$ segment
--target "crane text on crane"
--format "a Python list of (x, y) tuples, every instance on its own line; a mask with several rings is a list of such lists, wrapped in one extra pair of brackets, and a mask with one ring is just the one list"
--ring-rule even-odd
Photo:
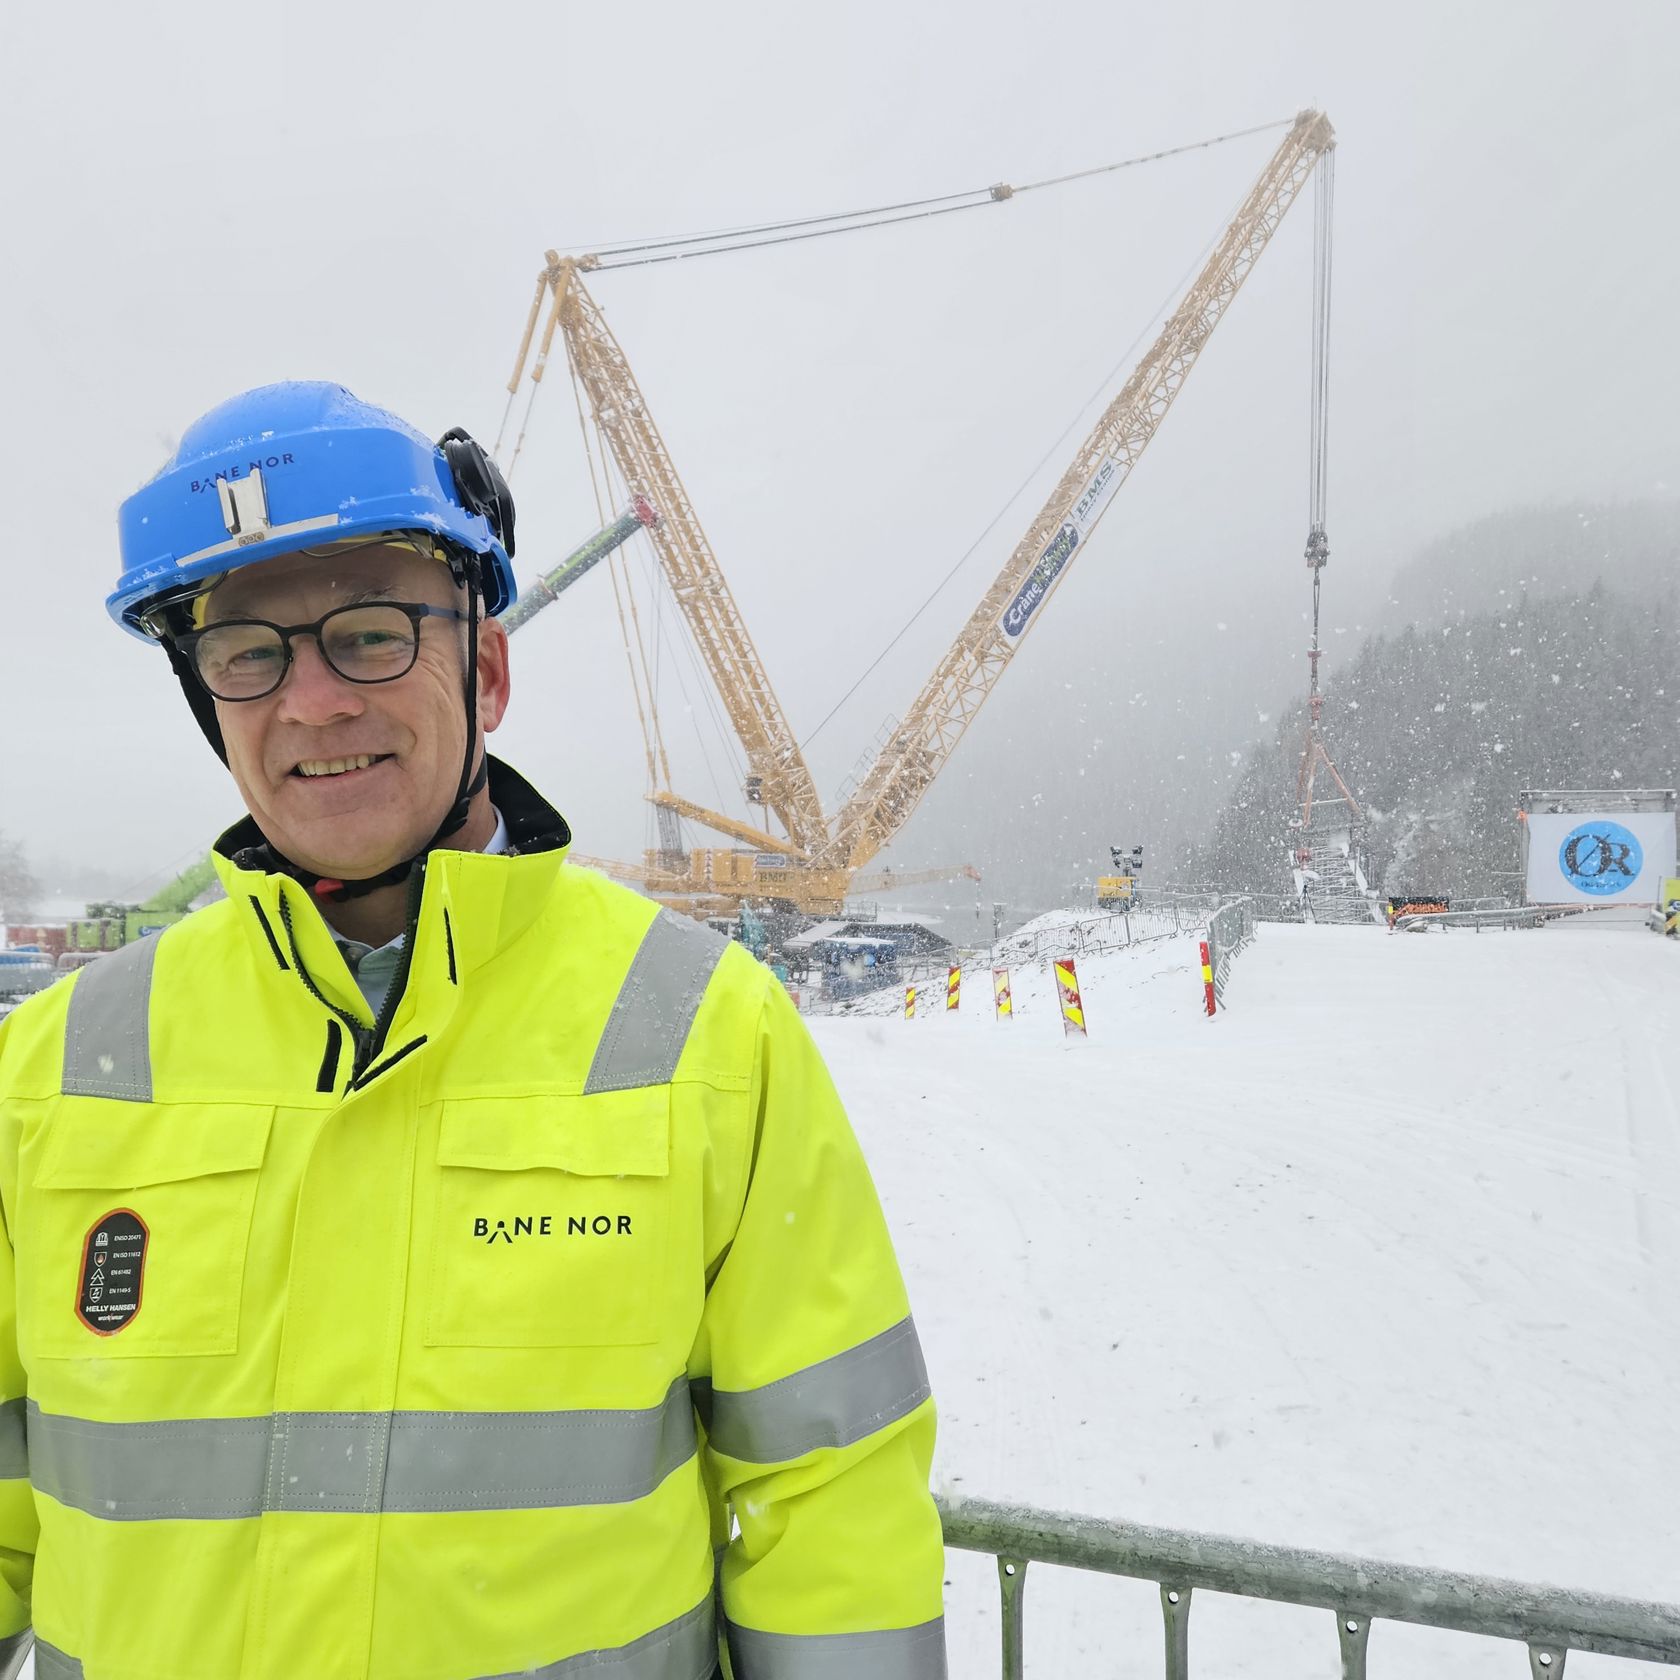
[(1029, 577), (1025, 580), (1002, 617), (1002, 628), (1007, 636), (1018, 637), (1068, 561), (1084, 534), (1092, 527), (1125, 477), (1122, 462), (1110, 455), (1098, 465), (1060, 529), (1045, 548)]

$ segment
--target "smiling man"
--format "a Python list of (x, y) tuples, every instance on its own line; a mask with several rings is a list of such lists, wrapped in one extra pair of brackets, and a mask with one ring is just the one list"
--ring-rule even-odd
[(245, 393), (196, 421), (163, 471), (122, 508), (123, 572), (108, 606), (122, 626), (161, 645), (249, 813), (214, 851), (227, 898), (29, 1001), (0, 1028), (0, 1675), (15, 1673), (33, 1636), (39, 1680), (582, 1680), (707, 1680), (727, 1653), (736, 1680), (938, 1680), (944, 1673), (939, 1520), (927, 1488), (935, 1419), (907, 1300), (868, 1173), (816, 1052), (780, 986), (740, 948), (566, 861), (565, 820), (483, 745), (508, 705), (513, 504), (496, 468), (465, 433), (438, 443), (333, 385), (289, 384)]

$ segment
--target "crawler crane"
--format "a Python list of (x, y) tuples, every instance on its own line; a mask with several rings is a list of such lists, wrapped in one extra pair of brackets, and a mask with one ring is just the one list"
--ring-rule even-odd
[[(545, 256), (509, 386), (509, 413), (528, 367), (533, 401), (559, 334), (573, 379), (586, 400), (595, 428), (630, 493), (659, 511), (647, 536), (744, 752), (748, 768), (745, 796), (779, 822), (783, 834), (711, 810), (662, 786), (651, 793), (667, 842), (635, 876), (657, 894), (686, 897), (698, 911), (749, 898), (782, 901), (812, 916), (833, 914), (863, 881), (858, 874), (895, 837), (943, 767), (1148, 444), (1240, 287), (1314, 169), (1335, 145), (1325, 114), (1307, 110), (1294, 120), (1178, 307), (1087, 436), (949, 649), (832, 821), (825, 816), (812, 775), (626, 357), (581, 276), (602, 264), (594, 257)], [(682, 851), (674, 842), (676, 816), (692, 819), (748, 849)], [(1016, 190), (999, 185), (989, 197), (1005, 200)]]

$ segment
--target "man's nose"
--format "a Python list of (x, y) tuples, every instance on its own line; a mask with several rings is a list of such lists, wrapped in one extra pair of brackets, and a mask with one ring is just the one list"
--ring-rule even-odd
[(318, 725), (344, 717), (358, 715), (364, 706), (355, 686), (341, 676), (327, 663), (316, 640), (308, 634), (296, 634), (291, 641), (292, 660), (279, 690), (278, 717), (283, 721)]

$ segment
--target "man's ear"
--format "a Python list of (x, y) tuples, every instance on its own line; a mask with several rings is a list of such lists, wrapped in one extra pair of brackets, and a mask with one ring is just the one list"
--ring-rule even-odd
[(477, 708), (480, 725), (486, 734), (495, 730), (503, 719), (510, 697), (509, 641), (506, 630), (498, 620), (486, 619), (478, 627), (477, 673), (478, 689)]

